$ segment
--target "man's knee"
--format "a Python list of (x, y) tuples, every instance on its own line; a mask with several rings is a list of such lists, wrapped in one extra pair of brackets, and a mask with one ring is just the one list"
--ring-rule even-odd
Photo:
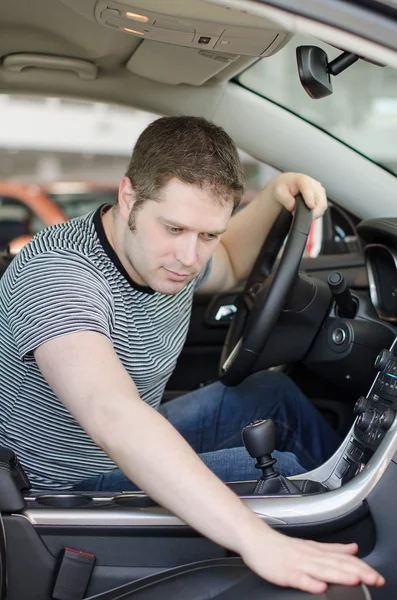
[(294, 382), (283, 372), (275, 370), (262, 370), (252, 374), (243, 381), (237, 388), (249, 388), (255, 390), (265, 387), (280, 391), (280, 392), (285, 391), (293, 394), (299, 391)]
[(263, 408), (266, 413), (263, 418), (269, 417), (270, 418), (281, 409), (290, 413), (294, 416), (306, 407), (309, 403), (307, 399), (296, 385), (284, 372), (264, 370), (255, 373), (246, 378), (236, 389), (238, 394), (245, 403)]

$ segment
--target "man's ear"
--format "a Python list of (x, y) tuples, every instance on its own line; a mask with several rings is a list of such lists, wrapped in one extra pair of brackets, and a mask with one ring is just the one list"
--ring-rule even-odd
[(118, 201), (120, 213), (123, 218), (128, 221), (129, 216), (133, 206), (135, 199), (135, 192), (131, 182), (128, 177), (124, 177), (121, 181), (119, 185), (118, 196)]

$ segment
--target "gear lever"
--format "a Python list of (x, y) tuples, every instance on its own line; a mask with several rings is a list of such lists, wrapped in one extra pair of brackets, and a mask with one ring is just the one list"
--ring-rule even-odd
[(302, 495), (302, 493), (322, 493), (327, 490), (321, 483), (304, 480), (293, 482), (287, 479), (274, 469), (274, 465), (277, 461), (272, 457), (272, 453), (275, 449), (276, 441), (276, 428), (272, 419), (265, 419), (252, 422), (242, 429), (242, 438), (244, 445), (251, 457), (257, 460), (255, 467), (262, 470), (262, 476), (257, 483), (254, 491), (254, 495), (270, 495), (274, 496), (283, 495)]
[(262, 479), (271, 479), (278, 476), (278, 472), (274, 470), (273, 465), (277, 462), (276, 459), (272, 458), (271, 453), (275, 450), (276, 440), (276, 429), (274, 423), (271, 419), (256, 420), (242, 429), (242, 437), (244, 445), (251, 457), (257, 459), (255, 467), (262, 470)]

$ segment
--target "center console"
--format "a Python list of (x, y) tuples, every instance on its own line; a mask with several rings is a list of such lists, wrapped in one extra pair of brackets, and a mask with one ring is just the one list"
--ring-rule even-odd
[(349, 481), (363, 470), (378, 448), (395, 421), (397, 409), (397, 355), (393, 352), (397, 352), (397, 347), (394, 343), (392, 350), (383, 349), (378, 355), (375, 361), (375, 367), (378, 373), (367, 395), (359, 397), (354, 407), (354, 412), (357, 416), (352, 429), (349, 434), (342, 454), (336, 464), (332, 474), (327, 480), (327, 486), (331, 489)]
[[(309, 524), (319, 526), (361, 510), (365, 499), (374, 487), (397, 451), (397, 346), (395, 341), (390, 350), (382, 350), (375, 362), (378, 373), (367, 395), (358, 399), (354, 408), (356, 419), (344, 441), (332, 457), (318, 468), (304, 474), (288, 478), (289, 492), (280, 496), (280, 481), (264, 486), (255, 481), (233, 483), (229, 485), (253, 511), (270, 523), (284, 527)], [(83, 492), (79, 494), (25, 493), (25, 508), (18, 509), (33, 525), (116, 525), (173, 526), (184, 525), (180, 519), (155, 503), (142, 492), (110, 493)], [(272, 462), (270, 452), (265, 462), (258, 460), (258, 466), (264, 473), (269, 471)], [(251, 444), (252, 456), (258, 457), (256, 442)]]

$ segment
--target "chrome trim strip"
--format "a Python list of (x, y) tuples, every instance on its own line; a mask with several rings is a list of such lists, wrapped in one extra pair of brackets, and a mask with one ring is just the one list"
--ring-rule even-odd
[[(397, 420), (389, 430), (372, 459), (365, 467), (362, 472), (341, 487), (319, 495), (294, 497), (260, 498), (243, 498), (242, 501), (254, 512), (270, 524), (290, 524), (319, 523), (338, 518), (359, 507), (380, 479), (397, 450)], [(73, 510), (41, 509), (28, 508), (23, 514), (33, 525), (118, 526), (179, 526), (185, 524), (180, 519), (162, 507), (158, 507), (126, 509), (121, 507), (116, 510), (96, 509)], [(305, 474), (311, 479), (311, 474)]]
[[(121, 507), (116, 510), (108, 511), (99, 508), (94, 510), (85, 509), (85, 510), (28, 509), (22, 514), (18, 514), (12, 515), (26, 518), (34, 525), (67, 526), (102, 526), (106, 527), (135, 526), (187, 526), (182, 520), (161, 507), (155, 507), (148, 509), (126, 509)], [(270, 524), (284, 524), (284, 521), (272, 516), (267, 516), (266, 521)]]

